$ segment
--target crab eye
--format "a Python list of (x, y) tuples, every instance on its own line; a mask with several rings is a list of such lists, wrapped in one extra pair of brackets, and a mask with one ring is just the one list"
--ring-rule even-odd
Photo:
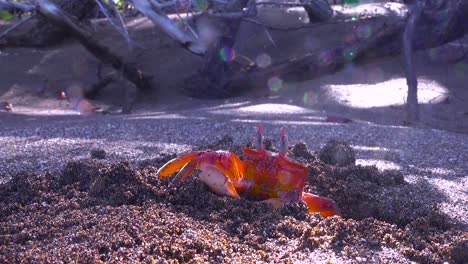
[(289, 142), (288, 144), (288, 138), (285, 132), (285, 129), (283, 128), (281, 128), (281, 132), (282, 134), (280, 144), (280, 156), (285, 156), (287, 154)]
[(263, 140), (262, 129), (262, 125), (260, 124), (259, 123), (257, 132), (256, 137), (256, 144), (255, 146), (256, 150), (260, 150), (263, 149)]

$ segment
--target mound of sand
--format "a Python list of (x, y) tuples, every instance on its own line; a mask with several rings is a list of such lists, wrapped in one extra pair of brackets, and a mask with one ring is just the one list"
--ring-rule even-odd
[[(461, 263), (467, 259), (468, 235), (466, 226), (441, 213), (437, 206), (445, 197), (423, 182), (412, 184), (405, 182), (403, 175), (397, 171), (380, 172), (374, 167), (352, 165), (341, 167), (329, 165), (320, 160), (318, 153), (313, 153), (301, 142), (290, 148), (290, 156), (309, 167), (306, 190), (335, 200), (342, 211), (342, 215), (323, 219), (314, 214), (308, 214), (304, 203), (294, 203), (273, 210), (266, 204), (216, 195), (194, 177), (177, 187), (170, 185), (170, 179), (160, 180), (156, 174), (157, 169), (175, 154), (161, 154), (160, 158), (132, 165), (128, 162), (110, 163), (89, 159), (69, 162), (60, 174), (40, 173), (36, 174), (18, 173), (7, 183), (0, 186), (0, 261), (8, 263), (19, 262), (97, 261), (120, 262), (152, 261), (183, 262), (211, 262), (246, 263), (255, 261), (276, 262), (292, 262), (304, 260), (319, 262), (329, 260), (333, 263), (341, 261), (400, 263), (410, 261), (429, 263), (451, 262)], [(231, 148), (240, 155), (240, 146), (232, 146), (232, 138), (226, 137), (220, 141), (200, 148)]]

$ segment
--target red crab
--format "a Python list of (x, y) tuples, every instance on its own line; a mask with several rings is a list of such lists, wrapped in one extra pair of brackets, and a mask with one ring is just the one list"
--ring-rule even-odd
[(334, 201), (328, 198), (317, 196), (303, 191), (308, 172), (306, 167), (286, 157), (288, 146), (288, 140), (284, 128), (281, 129), (281, 144), (279, 153), (273, 153), (265, 150), (263, 143), (262, 127), (260, 123), (258, 127), (256, 149), (243, 148), (243, 161), (235, 154), (229, 151), (220, 150), (216, 151), (211, 150), (190, 152), (168, 162), (158, 170), (158, 174), (162, 179), (182, 168), (174, 179), (174, 183), (179, 183), (190, 176), (195, 169), (200, 169), (199, 179), (209, 186), (213, 192), (238, 198), (240, 193), (254, 199), (262, 201), (278, 207), (285, 203), (304, 201), (308, 207), (308, 213), (320, 213), (321, 217), (326, 217), (339, 214), (339, 210)]

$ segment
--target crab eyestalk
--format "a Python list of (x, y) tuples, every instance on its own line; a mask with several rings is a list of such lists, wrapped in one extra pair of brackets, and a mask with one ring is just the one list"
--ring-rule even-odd
[(263, 149), (264, 149), (263, 140), (262, 129), (262, 125), (260, 124), (259, 123), (258, 128), (256, 135), (256, 143), (255, 148), (258, 152), (259, 151)]
[(283, 157), (286, 156), (286, 155), (288, 151), (288, 144), (289, 146), (288, 138), (285, 132), (285, 129), (283, 128), (281, 128), (281, 133), (280, 150), (279, 155)]

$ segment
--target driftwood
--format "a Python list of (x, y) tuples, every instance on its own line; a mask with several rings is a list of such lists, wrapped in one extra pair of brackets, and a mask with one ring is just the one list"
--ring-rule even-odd
[[(265, 87), (268, 79), (274, 76), (278, 76), (286, 80), (303, 81), (312, 79), (337, 72), (350, 62), (357, 64), (372, 63), (375, 59), (390, 56), (397, 56), (403, 52), (402, 38), (406, 25), (407, 13), (401, 14), (395, 13), (379, 15), (372, 15), (361, 18), (359, 13), (350, 13), (336, 16), (323, 24), (336, 24), (337, 28), (345, 26), (350, 27), (357, 27), (360, 23), (365, 23), (373, 28), (373, 36), (366, 39), (359, 39), (349, 44), (343, 43), (334, 47), (325, 47), (316, 51), (263, 68), (254, 67), (246, 71), (232, 72), (224, 84), (226, 89), (233, 92), (252, 84), (261, 84)], [(468, 1), (456, 0), (452, 1), (446, 0), (452, 3), (441, 10), (429, 10), (423, 13), (425, 21), (414, 25), (413, 49), (417, 50), (431, 48), (439, 46), (459, 38), (468, 32)], [(436, 21), (440, 17), (444, 17), (444, 21)], [(315, 25), (320, 26), (320, 23)]]
[[(253, 84), (265, 87), (268, 80), (273, 76), (295, 81), (308, 80), (338, 71), (349, 63), (360, 64), (369, 63), (378, 58), (403, 54), (405, 58), (405, 69), (408, 86), (408, 121), (418, 121), (417, 78), (412, 59), (413, 50), (436, 47), (461, 37), (468, 31), (468, 1), (458, 0), (425, 1), (421, 0), (404, 1), (407, 5), (400, 4), (401, 9), (410, 8), (410, 12), (397, 11), (383, 4), (371, 6), (371, 10), (364, 10), (361, 5), (342, 13), (333, 11), (326, 0), (300, 0), (293, 2), (274, 0), (242, 0), (225, 2), (221, 11), (215, 9), (204, 12), (206, 16), (224, 27), (223, 33), (208, 42), (204, 40), (196, 26), (198, 14), (193, 21), (184, 21), (185, 29), (177, 28), (166, 14), (165, 8), (175, 5), (177, 1), (139, 0), (132, 0), (133, 6), (151, 20), (161, 31), (195, 54), (204, 56), (204, 63), (196, 79), (192, 78), (188, 80), (188, 89), (192, 95), (218, 97), (232, 96)], [(291, 56), (278, 60), (274, 64), (260, 67), (250, 58), (243, 56), (241, 47), (252, 45), (246, 41), (244, 28), (247, 22), (263, 27), (272, 44), (277, 45), (270, 35), (269, 30), (282, 30), (288, 34), (297, 28), (275, 28), (257, 19), (257, 7), (262, 5), (295, 6), (304, 8), (309, 18), (309, 24), (300, 26), (306, 28), (325, 28), (329, 31), (302, 31), (320, 38), (316, 42), (323, 45), (305, 51), (296, 56)], [(96, 40), (87, 26), (79, 22), (80, 17), (69, 15), (51, 1), (62, 3), (77, 3), (81, 1), (53, 0), (36, 0), (37, 12), (56, 29), (62, 32), (69, 32), (103, 63), (112, 65), (140, 89), (150, 88), (150, 77), (146, 75)], [(362, 25), (371, 28), (372, 34), (363, 37), (358, 34), (351, 37), (351, 41), (343, 41), (345, 35)], [(319, 41), (324, 38), (338, 36), (342, 41), (329, 45)], [(84, 5), (90, 7), (95, 5), (95, 0), (84, 0)], [(389, 12), (372, 12), (373, 7), (388, 9)], [(99, 83), (96, 87), (103, 87), (111, 81), (106, 79)], [(228, 50), (235, 47), (240, 56)], [(0, 5), (6, 1), (0, 0)]]
[(181, 44), (184, 47), (196, 54), (202, 55), (206, 52), (207, 48), (203, 43), (198, 40), (192, 33), (181, 30), (174, 25), (173, 21), (169, 19), (167, 15), (158, 7), (146, 0), (133, 0), (134, 6), (135, 8), (146, 16), (164, 33)]
[(141, 90), (147, 90), (151, 88), (151, 81), (152, 77), (146, 74), (141, 70), (135, 67), (132, 63), (125, 61), (125, 59), (111, 51), (112, 50), (102, 44), (93, 36), (92, 31), (85, 25), (77, 21), (65, 13), (58, 7), (48, 0), (36, 0), (37, 6), (37, 12), (43, 16), (54, 25), (66, 30), (76, 38), (84, 47), (104, 64), (112, 65), (117, 71), (121, 72), (123, 76), (136, 85)]
[(224, 33), (207, 45), (206, 53), (204, 51), (204, 63), (197, 73), (185, 80), (185, 92), (192, 96), (196, 97), (221, 98), (232, 96), (236, 94), (226, 86), (233, 72), (238, 72), (241, 67), (249, 67), (252, 61), (246, 60), (240, 56), (236, 56), (234, 46), (246, 46), (250, 44), (247, 36), (248, 32), (245, 32), (246, 27), (241, 27), (242, 20), (255, 18), (258, 14), (257, 6), (303, 7), (306, 11), (310, 21), (327, 21), (333, 16), (334, 12), (326, 0), (301, 0), (295, 3), (286, 1), (243, 0), (239, 1), (239, 5), (233, 5), (224, 8), (222, 13), (210, 13), (202, 19), (212, 20), (209, 22), (223, 28)]
[[(44, 17), (34, 16), (26, 22), (20, 25), (12, 32), (4, 36), (0, 41), (0, 46), (20, 46), (39, 47), (53, 45), (62, 41), (69, 36), (67, 31), (50, 23)], [(74, 17), (79, 21), (89, 18), (93, 14), (96, 9), (96, 5), (95, 0), (82, 0), (78, 1), (60, 0), (51, 0), (51, 2), (58, 6), (69, 15)], [(24, 12), (31, 12), (35, 10), (34, 5), (8, 2), (0, 0), (0, 7), (4, 6), (6, 8), (14, 8), (15, 11)]]

